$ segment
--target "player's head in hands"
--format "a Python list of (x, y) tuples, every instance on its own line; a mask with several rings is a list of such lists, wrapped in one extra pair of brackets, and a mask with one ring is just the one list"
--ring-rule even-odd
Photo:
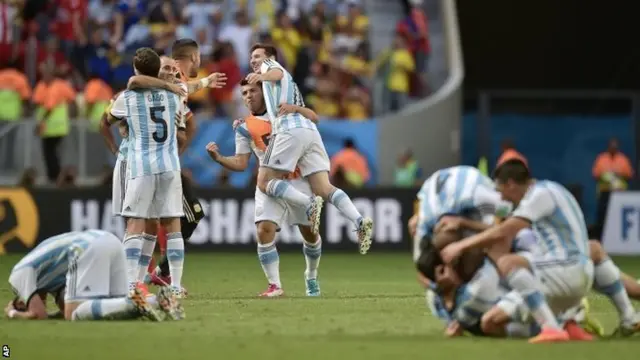
[(512, 159), (501, 164), (494, 170), (494, 177), (497, 190), (501, 193), (504, 199), (513, 202), (516, 206), (520, 202), (526, 193), (532, 180), (530, 172), (525, 163), (517, 159)]
[(277, 53), (277, 49), (273, 45), (258, 43), (252, 46), (251, 50), (250, 65), (254, 72), (259, 73), (262, 64), (265, 59), (269, 59), (277, 61), (278, 54)]
[(241, 93), (244, 104), (249, 109), (252, 114), (256, 115), (260, 115), (266, 113), (266, 107), (262, 91), (262, 86), (261, 82), (251, 84), (245, 79), (243, 79), (240, 84), (241, 86)]
[(159, 73), (161, 65), (160, 57), (153, 49), (149, 48), (141, 48), (136, 51), (134, 58), (133, 64), (136, 75), (144, 75), (148, 76), (157, 77)]
[(192, 39), (185, 38), (175, 41), (171, 50), (173, 59), (174, 59), (182, 64), (181, 68), (188, 77), (195, 77), (201, 64), (200, 52), (198, 43)]

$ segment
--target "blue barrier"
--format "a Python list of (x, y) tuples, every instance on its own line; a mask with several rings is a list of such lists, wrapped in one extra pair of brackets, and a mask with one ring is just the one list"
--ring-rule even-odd
[[(513, 139), (518, 151), (527, 157), (532, 171), (536, 177), (553, 180), (566, 184), (580, 184), (583, 188), (583, 204), (585, 215), (590, 222), (594, 219), (596, 206), (596, 184), (591, 175), (592, 166), (598, 154), (606, 149), (609, 138), (616, 137), (620, 140), (621, 151), (633, 160), (634, 144), (632, 132), (632, 121), (630, 116), (609, 116), (605, 117), (583, 116), (535, 116), (515, 115), (495, 115), (491, 117), (491, 154), (489, 162), (494, 165), (501, 152), (500, 143), (507, 138)], [(462, 146), (463, 164), (476, 166), (479, 158), (477, 143), (477, 115), (468, 113), (463, 120)]]
[[(195, 137), (183, 158), (183, 164), (192, 171), (194, 179), (200, 186), (214, 186), (221, 170), (221, 166), (210, 160), (205, 148), (207, 143), (212, 141), (218, 144), (223, 155), (232, 156), (235, 152), (235, 136), (230, 121), (217, 119), (198, 122), (198, 129)], [(371, 174), (371, 178), (367, 185), (372, 185), (376, 183), (378, 173), (377, 168), (377, 142), (378, 138), (377, 125), (375, 121), (356, 122), (336, 120), (328, 120), (319, 124), (319, 129), (329, 156), (332, 156), (343, 147), (343, 142), (348, 138), (352, 138), (360, 152), (367, 158)], [(242, 187), (247, 186), (251, 175), (257, 165), (254, 157), (252, 157), (250, 168), (246, 171), (239, 173), (233, 173), (230, 178), (231, 185), (235, 187)]]

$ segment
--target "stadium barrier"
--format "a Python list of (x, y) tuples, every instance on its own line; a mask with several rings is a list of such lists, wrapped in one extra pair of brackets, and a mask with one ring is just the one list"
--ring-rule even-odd
[[(5, 252), (24, 252), (44, 239), (64, 232), (99, 228), (121, 236), (125, 233), (123, 219), (111, 215), (111, 188), (71, 189), (67, 190), (45, 189), (0, 188), (0, 254)], [(196, 194), (200, 199), (206, 215), (186, 245), (187, 251), (255, 251), (254, 192), (246, 189), (197, 189)], [(413, 213), (417, 190), (375, 188), (348, 191), (358, 209), (366, 216), (374, 219), (374, 235), (372, 251), (409, 251), (411, 246), (406, 224)], [(324, 248), (330, 251), (357, 251), (356, 238), (353, 225), (337, 211), (334, 206), (327, 204), (323, 213), (321, 232)], [(301, 238), (296, 229), (286, 226), (278, 235), (279, 249), (300, 251)]]
[(640, 255), (640, 192), (632, 191), (626, 191), (622, 192), (615, 192), (611, 194), (607, 211), (602, 238), (602, 242), (606, 251), (610, 254), (617, 255)]

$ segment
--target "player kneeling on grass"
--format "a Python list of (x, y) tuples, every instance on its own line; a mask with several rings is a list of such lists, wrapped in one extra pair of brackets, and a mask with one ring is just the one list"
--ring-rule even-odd
[[(481, 254), (467, 254), (465, 258), (461, 258), (454, 266), (442, 263), (438, 249), (449, 243), (459, 240), (459, 233), (451, 231), (442, 231), (436, 234), (433, 243), (427, 243), (418, 262), (418, 270), (434, 284), (433, 290), (427, 290), (427, 303), (433, 314), (443, 320), (447, 326), (445, 335), (453, 337), (462, 335), (465, 331), (475, 336), (510, 337), (526, 338), (537, 335), (541, 328), (531, 320), (523, 299), (517, 292), (513, 292), (502, 285), (497, 268), (489, 258)], [(514, 243), (514, 252), (526, 256), (536, 249), (535, 239), (531, 231), (527, 229), (520, 232)], [(573, 319), (577, 311), (572, 311), (564, 321), (574, 340), (593, 340), (592, 336), (580, 328)]]
[[(46, 294), (57, 294), (56, 300), (65, 320), (131, 319), (143, 316), (155, 321), (160, 321), (165, 318), (178, 319), (182, 317), (180, 305), (167, 287), (160, 289), (156, 298), (146, 298), (139, 286), (129, 290), (127, 275), (126, 255), (121, 241), (113, 234), (99, 230), (65, 233), (48, 239), (41, 243), (15, 265), (9, 277), (9, 281), (17, 298), (5, 308), (6, 317), (18, 319), (44, 319), (48, 318), (44, 301)], [(64, 300), (60, 295), (65, 291)]]
[[(256, 187), (255, 198), (255, 220), (257, 229), (258, 249), (258, 256), (263, 269), (269, 283), (268, 289), (260, 295), (264, 297), (277, 297), (283, 294), (279, 270), (279, 257), (275, 242), (275, 235), (283, 223), (290, 225), (298, 225), (303, 238), (303, 250), (307, 266), (304, 274), (307, 296), (320, 296), (320, 288), (317, 279), (317, 271), (321, 255), (321, 240), (319, 235), (313, 234), (305, 207), (289, 204), (281, 199), (270, 197)], [(248, 166), (251, 153), (255, 154), (261, 166), (265, 155), (271, 134), (271, 126), (267, 114), (267, 110), (260, 83), (250, 84), (245, 79), (241, 83), (242, 96), (245, 104), (252, 114), (243, 120), (234, 122), (236, 137), (236, 156), (226, 157), (219, 154), (217, 145), (213, 143), (208, 143), (207, 150), (212, 159), (228, 169), (234, 171), (244, 171)], [(317, 122), (317, 115), (311, 109), (289, 104), (282, 104), (278, 113), (282, 115), (292, 112), (297, 112), (309, 119)], [(289, 177), (290, 185), (311, 198), (312, 194), (309, 183), (296, 172)]]

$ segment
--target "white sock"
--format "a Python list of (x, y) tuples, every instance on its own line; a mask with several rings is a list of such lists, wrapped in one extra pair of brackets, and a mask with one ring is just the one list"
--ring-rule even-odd
[(359, 226), (359, 223), (362, 218), (362, 216), (346, 193), (342, 189), (337, 188), (329, 195), (327, 200), (332, 204), (346, 217), (350, 220), (357, 226)]
[(148, 272), (148, 267), (151, 261), (157, 238), (157, 236), (149, 234), (143, 233), (142, 237), (143, 241), (140, 259), (138, 267), (138, 276), (137, 280), (142, 282)]
[(276, 247), (275, 242), (272, 242), (268, 244), (258, 244), (257, 250), (260, 263), (267, 279), (269, 284), (273, 284), (280, 288), (281, 288), (281, 285), (279, 269), (279, 255)]
[(289, 203), (305, 207), (306, 209), (311, 203), (312, 199), (310, 196), (306, 195), (298, 190), (287, 181), (283, 180), (273, 179), (268, 182), (266, 190), (266, 194), (271, 197), (283, 199)]
[(536, 335), (540, 332), (540, 328), (535, 322), (525, 323), (515, 322), (511, 322), (506, 325), (506, 329), (507, 337), (512, 338), (528, 338), (532, 337)]
[(181, 288), (181, 281), (183, 272), (184, 256), (184, 241), (180, 232), (176, 232), (167, 234), (167, 245), (166, 254), (169, 264), (171, 279), (171, 286)]
[(608, 258), (595, 266), (594, 279), (594, 289), (608, 297), (617, 309), (623, 321), (634, 321), (635, 311), (621, 280), (619, 268), (615, 265), (611, 259)]
[(316, 243), (311, 244), (303, 240), (303, 251), (305, 258), (306, 265), (305, 276), (306, 280), (312, 279), (316, 279), (318, 275), (318, 269), (321, 257), (322, 249), (322, 240), (318, 234)]
[(555, 316), (549, 307), (544, 296), (540, 290), (541, 286), (538, 281), (531, 272), (526, 269), (519, 268), (510, 272), (506, 278), (507, 282), (511, 288), (519, 293), (525, 301), (525, 305), (528, 307), (537, 323), (542, 327), (546, 326), (560, 330), (560, 326)]
[(138, 268), (141, 256), (143, 244), (142, 234), (127, 235), (129, 236), (124, 240), (124, 244), (126, 254), (127, 268), (127, 277), (130, 284), (137, 282), (138, 278)]
[(115, 320), (120, 319), (129, 319), (137, 317), (138, 314), (135, 307), (128, 298), (124, 297), (120, 298), (99, 299), (83, 301), (72, 313), (72, 320), (102, 320), (111, 319)]

